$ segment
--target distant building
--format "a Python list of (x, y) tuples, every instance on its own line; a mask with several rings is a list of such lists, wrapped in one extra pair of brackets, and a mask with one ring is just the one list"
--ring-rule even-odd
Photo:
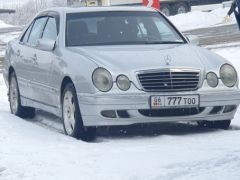
[(15, 10), (5, 9), (0, 9), (0, 14), (9, 13), (9, 14), (14, 13), (15, 13)]

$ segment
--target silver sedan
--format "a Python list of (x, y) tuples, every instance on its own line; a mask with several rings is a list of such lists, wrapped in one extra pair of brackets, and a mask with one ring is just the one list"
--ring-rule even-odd
[(9, 89), (9, 97), (11, 112), (17, 116), (29, 118), (35, 116), (35, 109), (41, 109), (62, 117), (64, 130), (67, 135), (77, 138), (88, 139), (94, 138), (96, 131), (96, 127), (101, 126), (129, 125), (139, 123), (171, 122), (184, 121), (196, 121), (201, 126), (226, 129), (228, 128), (240, 102), (240, 92), (238, 88), (238, 77), (235, 68), (225, 59), (209, 51), (195, 45), (197, 38), (183, 36), (167, 18), (156, 10), (143, 7), (93, 7), (91, 8), (58, 8), (46, 10), (38, 14), (27, 26), (19, 38), (9, 43), (6, 52), (4, 67), (4, 78)]

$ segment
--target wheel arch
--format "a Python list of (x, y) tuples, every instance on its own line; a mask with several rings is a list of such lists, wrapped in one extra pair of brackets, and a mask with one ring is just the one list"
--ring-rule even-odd
[(60, 101), (62, 104), (62, 97), (64, 89), (68, 83), (72, 83), (75, 88), (75, 86), (73, 80), (69, 77), (71, 76), (65, 76), (62, 81), (60, 91)]
[(14, 72), (15, 74), (15, 71), (13, 67), (11, 65), (8, 70), (8, 83), (10, 80), (10, 75)]

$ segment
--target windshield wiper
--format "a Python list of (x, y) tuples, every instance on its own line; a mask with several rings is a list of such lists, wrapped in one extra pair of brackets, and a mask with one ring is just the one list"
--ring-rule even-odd
[(183, 44), (186, 42), (180, 41), (146, 41), (143, 43), (148, 44)]
[(183, 44), (186, 42), (180, 41), (118, 41), (114, 42), (100, 42), (90, 43), (80, 44), (77, 46), (91, 46), (106, 45), (135, 45), (150, 44)]

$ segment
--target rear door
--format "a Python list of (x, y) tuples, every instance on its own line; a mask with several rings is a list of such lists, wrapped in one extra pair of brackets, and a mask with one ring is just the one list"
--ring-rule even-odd
[(27, 55), (28, 54), (25, 54), (27, 50), (26, 50), (28, 47), (27, 41), (32, 28), (34, 21), (27, 29), (21, 39), (19, 43), (14, 46), (13, 48), (15, 52), (13, 53), (15, 61), (15, 70), (17, 77), (18, 84), (20, 93), (22, 96), (27, 97), (31, 94), (31, 92), (28, 86), (30, 81), (30, 77), (29, 75), (31, 72), (31, 70)]
[(34, 54), (35, 49), (34, 46), (36, 46), (37, 41), (41, 36), (47, 20), (47, 17), (37, 17), (32, 23), (26, 31), (16, 48), (16, 55), (17, 59), (15, 67), (18, 80), (19, 88), (20, 92), (23, 97), (31, 99), (35, 99), (34, 97), (35, 95), (34, 90), (31, 84), (31, 82), (33, 79), (35, 75), (36, 65), (37, 65), (36, 60)]

